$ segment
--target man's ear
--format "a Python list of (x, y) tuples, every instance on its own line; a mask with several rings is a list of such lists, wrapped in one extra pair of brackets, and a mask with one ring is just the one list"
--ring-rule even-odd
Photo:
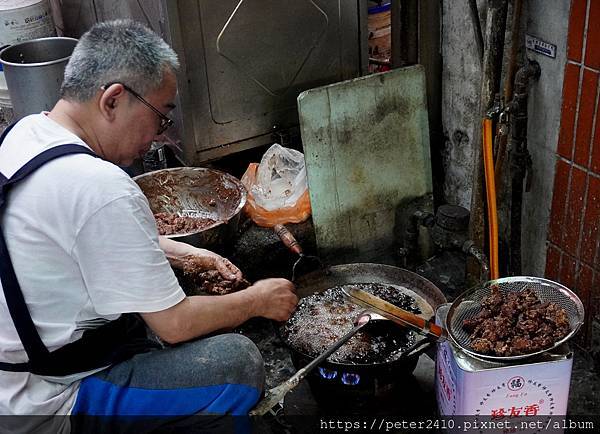
[(116, 116), (116, 110), (121, 103), (126, 92), (122, 84), (116, 83), (101, 89), (98, 101), (98, 107), (103, 116), (109, 121), (113, 121)]

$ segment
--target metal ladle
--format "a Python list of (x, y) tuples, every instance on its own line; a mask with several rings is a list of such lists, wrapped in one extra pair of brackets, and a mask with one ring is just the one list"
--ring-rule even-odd
[(324, 361), (366, 325), (375, 320), (387, 320), (387, 318), (375, 313), (366, 311), (362, 313), (356, 318), (353, 328), (307, 365), (299, 370), (291, 377), (288, 380), (266, 392), (265, 396), (249, 414), (251, 416), (261, 416), (265, 414), (281, 401), (287, 393), (296, 387), (310, 372)]
[(291, 252), (296, 254), (300, 257), (295, 262), (292, 269), (291, 281), (294, 282), (300, 264), (305, 264), (312, 261), (318, 268), (323, 268), (323, 264), (318, 257), (304, 254), (302, 248), (291, 232), (282, 224), (278, 224), (273, 227), (274, 232)]

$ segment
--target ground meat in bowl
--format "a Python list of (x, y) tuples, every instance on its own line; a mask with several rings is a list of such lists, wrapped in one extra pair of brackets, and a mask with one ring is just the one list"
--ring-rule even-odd
[(160, 235), (169, 235), (190, 233), (199, 231), (210, 226), (217, 221), (209, 218), (181, 217), (175, 214), (160, 212), (162, 213), (155, 213), (154, 217), (156, 221), (158, 231)]

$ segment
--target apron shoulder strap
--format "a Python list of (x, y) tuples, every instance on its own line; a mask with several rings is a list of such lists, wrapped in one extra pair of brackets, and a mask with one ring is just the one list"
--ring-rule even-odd
[(0, 136), (0, 147), (4, 140), (5, 138), (12, 129), (16, 124), (16, 122), (13, 123), (7, 126)]
[[(21, 341), (30, 361), (43, 359), (50, 353), (42, 341), (30, 315), (15, 273), (2, 230), (0, 225), (0, 278), (8, 309)], [(65, 144), (46, 150), (21, 167), (10, 179), (0, 175), (0, 211), (5, 204), (6, 196), (11, 186), (29, 175), (46, 163), (62, 156), (80, 153), (84, 153), (97, 156), (94, 152), (84, 146), (73, 144)], [(6, 135), (6, 131), (0, 138), (0, 144)]]
[(20, 181), (48, 162), (57, 158), (68, 155), (77, 154), (88, 154), (99, 158), (99, 156), (91, 150), (81, 145), (73, 144), (67, 144), (54, 147), (44, 151), (22, 166), (12, 177), (7, 180), (6, 184), (10, 185)]

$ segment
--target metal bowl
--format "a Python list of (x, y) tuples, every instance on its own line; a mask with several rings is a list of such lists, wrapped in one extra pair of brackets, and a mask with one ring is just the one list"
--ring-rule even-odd
[(146, 173), (133, 178), (138, 184), (148, 200), (153, 213), (170, 213), (174, 214), (196, 212), (201, 216), (215, 220), (215, 223), (197, 231), (165, 235), (165, 237), (190, 244), (194, 246), (218, 250), (230, 240), (237, 230), (241, 211), (246, 202), (247, 193), (241, 181), (227, 173), (212, 169), (196, 167), (183, 167), (155, 171)]

